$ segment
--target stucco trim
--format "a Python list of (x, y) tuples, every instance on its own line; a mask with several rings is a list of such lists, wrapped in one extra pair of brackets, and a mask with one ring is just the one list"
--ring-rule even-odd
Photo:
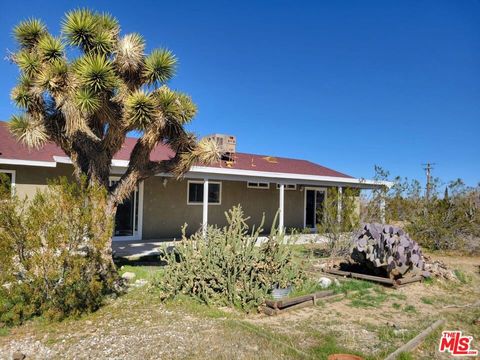
[[(327, 183), (333, 186), (357, 185), (361, 188), (377, 188), (385, 186), (389, 188), (395, 183), (387, 181), (369, 180), (361, 178), (337, 177), (290, 173), (284, 173), (225, 168), (219, 168), (204, 166), (193, 166), (185, 177), (191, 177), (209, 175), (217, 175), (238, 177), (238, 181), (246, 181), (254, 179), (266, 179), (260, 182), (267, 182), (271, 179), (281, 179), (289, 181), (306, 181)], [(111, 166), (117, 168), (128, 168), (129, 160), (117, 160), (113, 159)], [(54, 156), (55, 162), (72, 163), (68, 157), (62, 157)], [(160, 173), (156, 176), (171, 176), (171, 174)]]
[(55, 161), (51, 162), (45, 161), (36, 161), (28, 160), (12, 159), (0, 158), (0, 164), (11, 165), (35, 166), (42, 167), (56, 167), (56, 163)]

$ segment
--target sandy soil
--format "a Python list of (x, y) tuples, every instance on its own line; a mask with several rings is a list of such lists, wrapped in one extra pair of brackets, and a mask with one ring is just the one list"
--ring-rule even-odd
[[(27, 355), (27, 359), (252, 359), (280, 359), (325, 358), (327, 342), (335, 341), (337, 346), (362, 353), (369, 359), (381, 359), (441, 316), (447, 320), (445, 328), (462, 330), (474, 336), (474, 345), (480, 350), (480, 328), (472, 323), (480, 317), (480, 306), (461, 307), (473, 303), (480, 298), (480, 257), (435, 256), (466, 275), (466, 283), (449, 283), (445, 281), (436, 281), (431, 284), (417, 283), (396, 290), (376, 286), (370, 290), (364, 299), (368, 302), (371, 296), (373, 306), (354, 307), (355, 293), (348, 293), (330, 301), (326, 300), (313, 307), (308, 307), (275, 317), (260, 315), (243, 315), (231, 310), (227, 311), (186, 303), (161, 304), (156, 296), (145, 288), (136, 289), (106, 306), (97, 312), (79, 319), (50, 324), (37, 320), (11, 330), (9, 334), (0, 337), (0, 359), (11, 359), (13, 353), (19, 351)], [(412, 354), (416, 359), (429, 359), (442, 358), (436, 351), (438, 333)]]

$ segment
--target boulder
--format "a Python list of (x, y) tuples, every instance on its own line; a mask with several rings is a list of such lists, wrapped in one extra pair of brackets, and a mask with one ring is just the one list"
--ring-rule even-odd
[(131, 272), (126, 272), (122, 274), (122, 278), (128, 281), (129, 281), (133, 280), (136, 276), (135, 273)]
[(12, 359), (15, 360), (24, 360), (26, 357), (26, 355), (18, 351), (12, 354)]
[(332, 284), (332, 280), (330, 278), (322, 277), (321, 277), (318, 282), (320, 286), (324, 289), (330, 287)]

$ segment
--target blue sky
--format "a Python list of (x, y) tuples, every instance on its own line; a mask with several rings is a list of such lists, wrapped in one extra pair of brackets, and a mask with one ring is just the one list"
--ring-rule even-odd
[[(471, 0), (451, 1), (208, 1), (39, 1), (3, 1), (0, 6), (0, 48), (4, 55), (15, 47), (11, 34), (13, 26), (22, 19), (33, 16), (42, 18), (52, 32), (58, 33), (60, 21), (66, 11), (79, 6), (110, 12), (120, 20), (123, 33), (138, 32), (144, 34), (149, 48), (168, 47), (178, 56), (180, 63), (177, 76), (170, 85), (191, 95), (199, 108), (199, 113), (191, 128), (200, 135), (216, 132), (237, 135), (238, 151), (307, 159), (358, 177), (372, 177), (374, 164), (381, 165), (393, 174), (424, 180), (421, 164), (428, 161), (436, 163), (434, 174), (446, 181), (460, 177), (470, 185), (476, 185), (480, 179), (480, 2)], [(6, 120), (16, 111), (8, 96), (18, 74), (14, 65), (3, 59), (0, 63), (0, 119)]]

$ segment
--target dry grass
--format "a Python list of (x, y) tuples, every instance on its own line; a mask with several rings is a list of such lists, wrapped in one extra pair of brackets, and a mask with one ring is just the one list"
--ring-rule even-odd
[[(480, 316), (480, 307), (454, 308), (450, 305), (462, 306), (473, 302), (480, 297), (480, 276), (478, 269), (479, 257), (440, 256), (442, 260), (460, 273), (462, 280), (455, 283), (442, 281), (415, 284), (396, 290), (361, 282), (350, 282), (342, 287), (342, 295), (334, 301), (325, 300), (315, 307), (308, 307), (275, 317), (267, 317), (263, 315), (245, 315), (231, 309), (212, 308), (184, 299), (164, 304), (160, 302), (156, 293), (147, 291), (145, 287), (136, 289), (109, 304), (94, 314), (53, 324), (38, 319), (20, 327), (0, 332), (0, 358), (7, 358), (12, 351), (20, 350), (34, 358), (64, 359), (109, 358), (136, 359), (176, 358), (215, 359), (268, 359), (272, 358), (289, 359), (326, 359), (329, 354), (336, 352), (358, 353), (368, 359), (381, 359), (417, 334), (430, 323), (441, 317), (446, 319), (445, 329), (461, 330), (474, 337), (474, 346), (480, 349), (480, 329), (474, 323)], [(436, 350), (440, 331), (437, 331), (411, 354), (405, 354), (403, 359), (442, 359)], [(138, 277), (152, 277), (152, 269), (140, 268), (134, 269)]]

